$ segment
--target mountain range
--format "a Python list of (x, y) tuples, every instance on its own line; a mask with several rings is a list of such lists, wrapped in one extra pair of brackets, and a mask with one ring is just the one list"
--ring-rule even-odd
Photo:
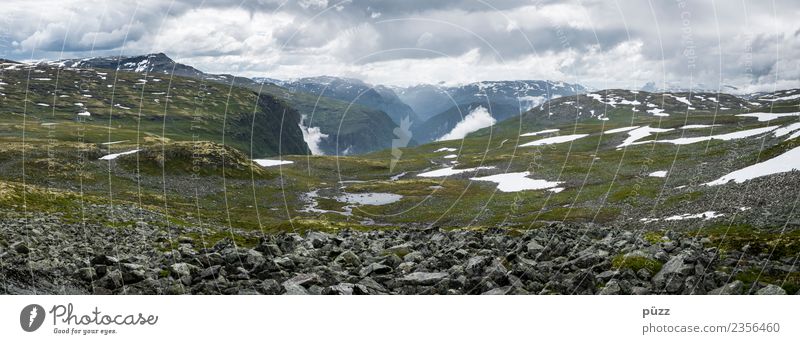
[(602, 118), (606, 112), (620, 105), (630, 105), (632, 110), (659, 115), (658, 111), (672, 113), (690, 104), (691, 110), (745, 108), (751, 108), (764, 105), (766, 95), (761, 93), (739, 96), (710, 92), (694, 91), (692, 100), (688, 91), (673, 87), (669, 90), (657, 91), (655, 83), (647, 83), (641, 91), (607, 90), (591, 93), (583, 85), (540, 80), (485, 81), (453, 86), (423, 84), (407, 87), (372, 85), (357, 79), (331, 76), (309, 77), (291, 80), (281, 80), (267, 77), (247, 78), (224, 74), (208, 74), (188, 65), (176, 62), (163, 53), (142, 55), (59, 60), (47, 63), (52, 67), (104, 69), (151, 75), (173, 75), (246, 89), (282, 100), (299, 113), (290, 120), (297, 123), (315, 154), (343, 155), (367, 153), (389, 148), (396, 137), (395, 131), (405, 118), (411, 125), (411, 146), (437, 140), (450, 132), (459, 124), (470, 126), (464, 120), (474, 110), (483, 107), (497, 123), (524, 113), (523, 119), (534, 116), (544, 121), (557, 122), (575, 115), (581, 117)]

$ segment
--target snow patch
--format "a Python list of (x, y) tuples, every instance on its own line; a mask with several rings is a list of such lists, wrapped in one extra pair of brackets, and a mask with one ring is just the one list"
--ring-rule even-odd
[(795, 123), (779, 128), (775, 130), (774, 135), (777, 137), (781, 137), (791, 133), (795, 131), (800, 130), (800, 123)]
[(544, 130), (541, 130), (541, 131), (525, 133), (520, 135), (521, 137), (534, 136), (542, 134), (558, 132), (561, 129), (548, 129)]
[(631, 126), (629, 127), (625, 127), (608, 130), (605, 131), (604, 134), (612, 134), (616, 133), (627, 132), (640, 127), (636, 126)]
[(335, 197), (336, 200), (340, 202), (361, 205), (384, 205), (396, 202), (403, 198), (401, 195), (389, 193), (345, 193), (344, 195)]
[(774, 120), (778, 118), (785, 117), (800, 116), (800, 112), (784, 113), (766, 113), (761, 112), (757, 113), (751, 113), (735, 115), (738, 117), (755, 117), (758, 121), (762, 122)]
[(692, 125), (685, 125), (677, 129), (683, 130), (692, 129), (700, 129), (714, 127), (721, 126), (717, 124), (713, 125), (694, 124)]
[(253, 161), (260, 166), (265, 167), (279, 166), (280, 165), (292, 164), (295, 162), (291, 161), (284, 160), (262, 159), (254, 159)]
[(519, 145), (519, 147), (537, 146), (544, 145), (562, 143), (569, 142), (588, 136), (588, 134), (575, 134), (573, 135), (568, 135), (556, 136), (548, 138), (542, 139)]
[(705, 184), (710, 186), (727, 184), (730, 180), (738, 183), (742, 183), (749, 180), (769, 175), (797, 170), (800, 170), (800, 147), (797, 147), (776, 157), (744, 168), (727, 174), (718, 179)]
[(721, 214), (714, 211), (706, 211), (706, 212), (695, 214), (690, 214), (688, 213), (680, 215), (676, 215), (665, 218), (664, 220), (668, 221), (672, 221), (692, 219), (700, 219), (707, 220), (716, 218), (724, 216), (724, 214)]
[(449, 167), (417, 174), (418, 177), (424, 177), (429, 178), (449, 176), (463, 173), (468, 172), (472, 172), (480, 170), (494, 169), (496, 167), (490, 166), (483, 166), (479, 167), (460, 169), (454, 169), (453, 167)]
[(771, 126), (767, 127), (745, 130), (724, 134), (696, 137), (686, 137), (675, 139), (650, 141), (638, 142), (633, 144), (642, 144), (651, 142), (662, 143), (669, 143), (679, 145), (683, 145), (714, 140), (730, 141), (731, 140), (746, 138), (766, 133), (776, 129), (779, 126)]
[(485, 181), (497, 183), (497, 189), (502, 192), (517, 192), (527, 190), (538, 190), (555, 188), (563, 182), (554, 182), (538, 179), (529, 179), (530, 172), (526, 172), (506, 173), (482, 177), (474, 177), (469, 179), (476, 181)]
[(99, 158), (99, 160), (114, 160), (120, 156), (132, 154), (136, 153), (140, 151), (139, 149), (135, 149), (135, 150), (128, 151), (119, 153), (111, 154), (106, 155)]
[(664, 112), (665, 110), (658, 108), (652, 108), (654, 109), (649, 109), (645, 112), (652, 114), (654, 116), (663, 117), (667, 117), (670, 115)]
[(628, 132), (629, 137), (624, 140), (622, 144), (618, 145), (619, 148), (631, 145), (635, 143), (639, 140), (645, 137), (649, 136), (653, 133), (659, 133), (668, 132), (672, 130), (667, 128), (663, 129), (659, 128), (653, 128), (649, 126), (645, 126), (632, 130)]

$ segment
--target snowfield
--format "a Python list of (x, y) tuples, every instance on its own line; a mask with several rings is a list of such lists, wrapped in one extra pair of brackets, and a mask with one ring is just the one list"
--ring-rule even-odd
[(797, 147), (776, 157), (744, 168), (727, 174), (720, 178), (705, 184), (710, 186), (726, 184), (731, 181), (738, 183), (742, 183), (749, 180), (769, 175), (797, 170), (800, 170), (800, 147)]
[(132, 154), (136, 153), (140, 151), (139, 149), (135, 149), (137, 150), (133, 150), (119, 153), (111, 154), (106, 155), (99, 158), (99, 160), (114, 160), (120, 156)]
[[(526, 172), (506, 173), (482, 177), (478, 177), (470, 178), (470, 180), (479, 181), (485, 181), (497, 183), (497, 190), (504, 192), (517, 192), (527, 190), (531, 190), (554, 189), (563, 182), (554, 182), (538, 179), (529, 179), (530, 172)], [(551, 190), (554, 192), (559, 192), (563, 190), (562, 187), (561, 190)]]
[(575, 134), (573, 135), (568, 135), (556, 136), (548, 138), (538, 140), (519, 145), (519, 147), (524, 147), (545, 145), (570, 142), (584, 137), (588, 136), (588, 134)]
[(295, 162), (291, 161), (284, 160), (262, 159), (254, 159), (253, 161), (260, 166), (265, 167), (279, 166), (280, 165), (292, 164)]

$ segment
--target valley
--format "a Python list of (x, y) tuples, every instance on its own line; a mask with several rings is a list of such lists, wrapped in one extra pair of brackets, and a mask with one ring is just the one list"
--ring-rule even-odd
[[(724, 293), (755, 293), (778, 283), (786, 293), (798, 293), (797, 253), (800, 248), (800, 220), (796, 216), (800, 168), (800, 89), (747, 96), (707, 93), (612, 90), (589, 91), (571, 84), (555, 97), (553, 90), (527, 106), (480, 96), (449, 106), (420, 101), (407, 104), (411, 90), (374, 89), (364, 84), (354, 93), (314, 88), (318, 79), (286, 86), (233, 77), (217, 80), (189, 66), (132, 64), (130, 70), (109, 68), (119, 61), (102, 64), (1, 64), (0, 205), (5, 230), (0, 236), (6, 293), (32, 292), (37, 286), (53, 293), (293, 293)], [(465, 138), (437, 141), (479, 106), (493, 116), (495, 124), (465, 133)], [(408, 117), (419, 121), (407, 143), (398, 147), (397, 120)], [(324, 155), (312, 155), (309, 127), (328, 136), (314, 142)], [(119, 266), (114, 275), (97, 273), (97, 266)], [(357, 97), (371, 91), (374, 102), (358, 102)], [(69, 250), (64, 265), (51, 259)], [(331, 265), (337, 273), (316, 271), (317, 267)], [(163, 73), (177, 67), (186, 73)], [(87, 241), (69, 242), (82, 235)]]

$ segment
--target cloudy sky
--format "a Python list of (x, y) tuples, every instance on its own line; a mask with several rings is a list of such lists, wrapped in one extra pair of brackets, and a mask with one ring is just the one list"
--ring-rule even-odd
[(402, 85), (444, 82), (450, 84), (484, 80), (547, 79), (581, 83), (596, 88), (638, 88), (650, 81), (659, 86), (701, 86), (709, 90), (731, 84), (743, 91), (800, 88), (800, 3), (796, 0), (671, 0), (561, 1), (539, 0), (220, 0), (193, 1), (143, 0), (3, 0), (0, 15), (0, 57), (18, 60), (33, 60), (164, 52), (176, 60), (209, 72), (284, 79), (318, 75), (352, 76), (374, 83)]

